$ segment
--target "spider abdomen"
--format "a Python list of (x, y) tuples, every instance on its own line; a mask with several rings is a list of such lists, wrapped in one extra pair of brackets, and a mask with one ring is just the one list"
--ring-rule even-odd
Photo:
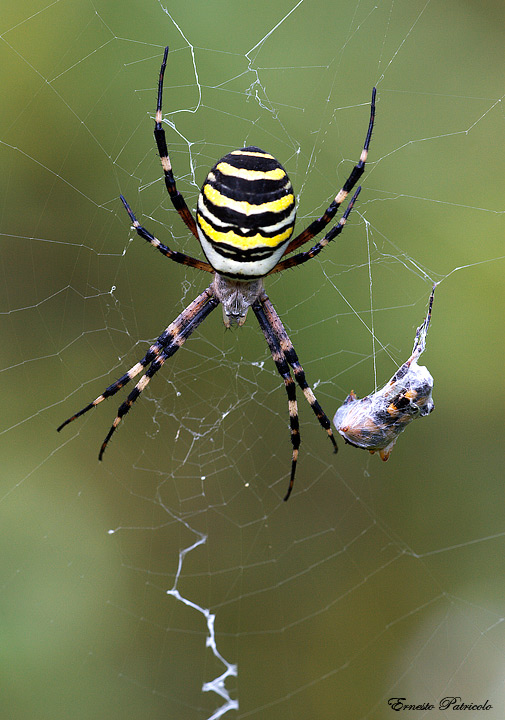
[(197, 216), (197, 226), (199, 238), (206, 257), (215, 270), (222, 275), (239, 279), (249, 279), (263, 277), (274, 267), (286, 249), (295, 224), (296, 210), (295, 199), (291, 183), (285, 170), (273, 156), (254, 146), (233, 151), (219, 160), (209, 173), (203, 185), (198, 199)]

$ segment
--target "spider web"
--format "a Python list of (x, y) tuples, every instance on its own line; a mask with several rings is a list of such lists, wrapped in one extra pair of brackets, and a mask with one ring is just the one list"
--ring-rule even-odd
[[(143, 4), (59, 1), (5, 5), (0, 33), (4, 99), (0, 135), (2, 165), (1, 294), (3, 405), (2, 422), (3, 674), (7, 679), (2, 715), (7, 718), (336, 718), (386, 718), (394, 714), (389, 698), (436, 707), (403, 715), (446, 717), (437, 704), (446, 696), (493, 707), (466, 717), (504, 717), (502, 422), (503, 194), (502, 11), (498, 3), (295, 2)], [(166, 196), (152, 133), (156, 82), (163, 46), (171, 47), (165, 85), (165, 128), (179, 188), (192, 209), (206, 171), (228, 150), (253, 143), (273, 153), (287, 169), (298, 196), (298, 230), (322, 213), (359, 157), (368, 120), (371, 87), (378, 87), (377, 119), (362, 193), (343, 234), (313, 262), (267, 281), (267, 290), (283, 320), (318, 398), (330, 418), (352, 388), (362, 397), (381, 385), (408, 356), (433, 283), (439, 281), (424, 361), (435, 379), (435, 412), (402, 434), (389, 462), (341, 444), (337, 457), (299, 392), (302, 446), (293, 496), (283, 504), (291, 465), (286, 394), (253, 315), (241, 329), (225, 332), (217, 310), (157, 375), (112, 440), (102, 464), (97, 451), (115, 415), (119, 395), (56, 435), (55, 428), (134, 364), (153, 340), (204, 287), (208, 277), (164, 259), (133, 234), (117, 196), (122, 191), (143, 224), (172, 248), (201, 256)]]

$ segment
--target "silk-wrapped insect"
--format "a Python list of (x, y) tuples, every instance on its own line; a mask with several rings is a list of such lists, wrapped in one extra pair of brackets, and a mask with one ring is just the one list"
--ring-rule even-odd
[(424, 321), (417, 330), (412, 354), (408, 360), (400, 366), (388, 383), (379, 390), (361, 399), (352, 390), (333, 418), (334, 426), (347, 443), (359, 448), (368, 450), (372, 454), (378, 451), (382, 460), (387, 461), (400, 434), (414, 419), (428, 415), (434, 408), (434, 403), (432, 398), (433, 378), (426, 367), (418, 365), (418, 360), (425, 349), (427, 332), (430, 322), (436, 283), (430, 295), (428, 312)]

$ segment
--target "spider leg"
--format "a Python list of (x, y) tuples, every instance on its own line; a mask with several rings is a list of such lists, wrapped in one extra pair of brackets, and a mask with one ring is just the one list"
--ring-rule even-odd
[[(151, 367), (134, 389), (128, 399), (135, 394), (127, 409), (140, 393), (134, 393), (140, 387), (140, 391), (148, 384), (145, 380), (155, 361), (163, 353), (169, 353), (163, 360), (161, 364), (181, 346), (193, 331), (203, 320), (219, 303), (210, 286), (194, 300), (158, 338), (156, 342), (151, 346), (145, 356), (120, 378), (112, 384), (98, 397), (77, 413), (69, 418), (57, 428), (58, 432), (62, 430), (69, 423), (83, 415), (105, 399), (112, 396), (137, 375), (148, 365), (152, 363)], [(104, 446), (99, 455), (103, 454)]]
[[(300, 363), (295, 350), (279, 317), (267, 295), (264, 292), (252, 307), (257, 317), (280, 373), (283, 377), (288, 395), (288, 400), (291, 401), (290, 389), (283, 373), (288, 372), (292, 382), (289, 367), (282, 372), (279, 368), (281, 362), (285, 362), (293, 368), (295, 380), (301, 388), (305, 397), (322, 427), (327, 433), (334, 447), (334, 452), (338, 451), (337, 444), (331, 428), (330, 421), (319, 404), (312, 390), (307, 382), (303, 368)], [(288, 499), (291, 493), (294, 482), (294, 477), (300, 441), (298, 427), (298, 412), (295, 398), (295, 405), (290, 404), (290, 416), (292, 432), (293, 454), (292, 470), (289, 488), (284, 500)], [(297, 431), (295, 435), (293, 428)], [(294, 389), (292, 395), (294, 399)]]
[(173, 323), (158, 337), (155, 343), (151, 345), (145, 356), (133, 366), (126, 373), (113, 383), (100, 395), (96, 399), (60, 425), (57, 429), (58, 433), (68, 424), (83, 415), (104, 400), (114, 395), (131, 380), (135, 377), (158, 356), (162, 349), (173, 341), (175, 337), (172, 330)]
[(280, 261), (269, 274), (277, 273), (286, 269), (294, 267), (307, 261), (318, 255), (321, 250), (332, 240), (338, 236), (342, 232), (348, 217), (361, 190), (361, 186), (359, 186), (354, 194), (343, 215), (337, 224), (331, 228), (329, 232), (314, 246), (310, 250), (302, 252)]
[(182, 195), (177, 189), (168, 153), (165, 132), (162, 126), (162, 103), (163, 83), (169, 47), (165, 47), (164, 54), (159, 76), (157, 100), (157, 107), (155, 119), (154, 134), (164, 174), (165, 184), (173, 205), (184, 222), (197, 240), (199, 238), (195, 221)]
[(105, 450), (113, 434), (117, 428), (123, 417), (130, 409), (134, 401), (138, 398), (149, 382), (151, 378), (162, 366), (167, 358), (174, 354), (180, 346), (172, 341), (166, 351), (162, 351), (152, 363), (147, 372), (142, 377), (130, 393), (125, 401), (119, 406), (117, 415), (108, 433), (101, 446), (98, 458), (101, 462)]
[(178, 263), (198, 269), (213, 273), (214, 271), (209, 263), (199, 260), (180, 252), (172, 250), (162, 243), (139, 223), (129, 205), (123, 196), (119, 196), (130, 218), (133, 228), (136, 230), (137, 234), (155, 247), (165, 256)]
[(211, 285), (187, 307), (165, 331), (170, 339), (156, 357), (145, 374), (141, 378), (125, 400), (118, 409), (117, 415), (107, 435), (102, 444), (99, 454), (99, 460), (101, 460), (108, 443), (124, 416), (128, 413), (132, 405), (138, 398), (156, 372), (161, 368), (167, 359), (174, 355), (192, 333), (220, 302), (215, 295)]
[(338, 451), (337, 444), (331, 428), (330, 421), (322, 409), (306, 379), (304, 370), (300, 363), (295, 350), (283, 325), (281, 320), (266, 293), (263, 293), (259, 301), (263, 308), (268, 323), (274, 335), (277, 339), (286, 360), (293, 369), (295, 379), (302, 390), (306, 399), (311, 407), (320, 424), (327, 433), (334, 448), (334, 452)]
[(292, 451), (292, 459), (290, 480), (288, 490), (284, 498), (287, 502), (293, 488), (300, 442), (298, 410), (296, 396), (296, 386), (291, 375), (290, 370), (278, 340), (273, 333), (270, 325), (265, 316), (263, 308), (260, 302), (256, 301), (252, 307), (266, 340), (278, 371), (283, 379), (288, 398), (289, 416), (290, 420)]
[(112, 384), (100, 395), (92, 402), (62, 423), (57, 429), (58, 433), (68, 424), (81, 416), (93, 408), (102, 401), (115, 394), (157, 357), (162, 347), (161, 340), (167, 333), (168, 328), (149, 349), (148, 353), (126, 373), (120, 378)]
[(375, 118), (375, 110), (376, 88), (374, 87), (372, 91), (371, 107), (369, 124), (364, 145), (359, 161), (354, 167), (345, 183), (325, 212), (321, 217), (314, 221), (303, 231), (289, 243), (283, 255), (289, 254), (313, 238), (323, 230), (335, 215), (339, 207), (356, 184), (362, 175), (364, 171)]

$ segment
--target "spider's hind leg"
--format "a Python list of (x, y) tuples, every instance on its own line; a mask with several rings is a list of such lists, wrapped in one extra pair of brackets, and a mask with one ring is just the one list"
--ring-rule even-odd
[(334, 217), (342, 203), (364, 173), (367, 158), (374, 124), (375, 116), (376, 87), (373, 87), (372, 93), (369, 124), (363, 148), (358, 162), (353, 168), (349, 176), (346, 181), (322, 216), (313, 222), (303, 231), (290, 241), (283, 254), (287, 255), (297, 249), (320, 233)]
[(174, 207), (192, 234), (198, 239), (198, 233), (195, 221), (182, 195), (177, 188), (168, 152), (165, 133), (162, 123), (162, 104), (163, 84), (169, 48), (165, 47), (163, 59), (159, 75), (157, 101), (157, 106), (155, 120), (154, 134), (164, 174), (165, 183), (169, 196)]

